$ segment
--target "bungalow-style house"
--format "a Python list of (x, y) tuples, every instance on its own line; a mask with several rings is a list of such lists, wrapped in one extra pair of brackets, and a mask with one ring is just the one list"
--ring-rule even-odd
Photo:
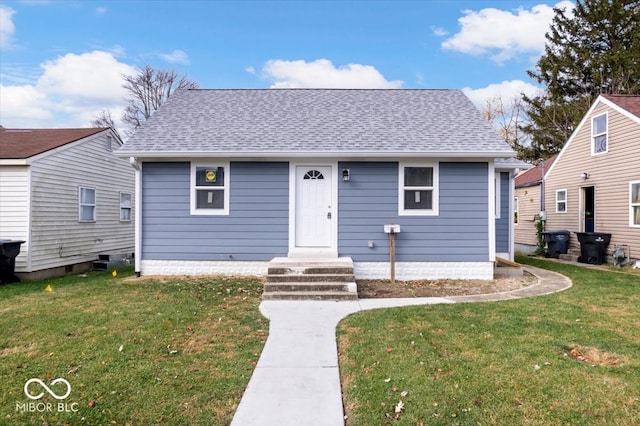
[(113, 152), (123, 144), (117, 134), (110, 128), (41, 129), (10, 129), (0, 127), (0, 239), (24, 241), (15, 262), (15, 273), (22, 278), (40, 278), (87, 270), (100, 255), (132, 253), (134, 245), (134, 172), (127, 160), (115, 156)]
[(545, 210), (545, 206), (543, 205), (541, 195), (543, 191), (543, 177), (548, 171), (555, 160), (556, 156), (550, 158), (539, 162), (533, 167), (518, 174), (515, 179), (514, 222), (515, 234), (515, 250), (519, 252), (530, 254), (536, 251), (538, 245), (536, 223), (539, 219), (540, 213)]
[[(607, 255), (619, 248), (625, 252), (625, 258), (640, 259), (640, 96), (624, 95), (600, 95), (594, 102), (565, 145), (545, 177), (545, 199), (547, 218), (546, 228), (550, 230), (565, 229), (572, 232), (569, 249), (579, 254), (580, 245), (574, 232), (594, 232), (611, 234)], [(607, 256), (609, 261), (613, 260), (611, 256)]]
[(513, 257), (513, 180), (515, 163), (509, 160), (514, 153), (460, 90), (263, 89), (259, 90), (189, 90), (176, 92), (116, 153), (130, 159), (136, 170), (137, 208), (141, 213), (136, 232), (136, 270), (138, 274), (266, 274), (268, 262), (275, 258), (352, 259), (356, 278), (389, 278), (391, 230), (395, 239), (395, 272), (398, 279), (433, 278), (492, 278), (495, 256)]

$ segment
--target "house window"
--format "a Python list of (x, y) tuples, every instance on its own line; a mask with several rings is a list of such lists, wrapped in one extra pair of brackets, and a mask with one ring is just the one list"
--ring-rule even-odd
[(306, 180), (323, 180), (324, 178), (323, 174), (320, 172), (316, 170), (310, 170), (304, 175), (303, 179)]
[(566, 188), (561, 190), (557, 190), (556, 193), (556, 213), (563, 213), (567, 212), (567, 192)]
[(607, 130), (608, 118), (606, 113), (592, 118), (592, 155), (595, 154), (606, 153), (608, 149)]
[(630, 182), (630, 226), (635, 227), (640, 227), (640, 181)]
[(120, 221), (124, 221), (128, 222), (131, 221), (132, 203), (132, 193), (120, 193)]
[(228, 163), (192, 163), (191, 168), (191, 184), (192, 188), (191, 199), (191, 214), (200, 215), (229, 215), (229, 168)]
[(95, 188), (85, 187), (79, 187), (78, 199), (79, 203), (79, 222), (96, 222), (96, 192)]
[(421, 165), (400, 165), (399, 170), (399, 215), (438, 215), (438, 169), (437, 165)]
[(519, 210), (519, 202), (518, 197), (514, 197), (514, 224), (518, 224)]

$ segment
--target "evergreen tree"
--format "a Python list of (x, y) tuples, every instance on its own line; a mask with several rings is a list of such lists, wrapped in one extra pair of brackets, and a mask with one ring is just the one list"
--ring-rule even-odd
[(531, 136), (531, 146), (526, 155), (529, 159), (546, 158), (560, 151), (588, 109), (599, 94), (640, 94), (640, 0), (577, 0), (574, 10), (556, 9), (550, 30), (546, 35), (545, 52), (536, 64), (535, 70), (527, 71), (528, 75), (547, 89), (542, 95), (535, 97), (523, 96), (530, 122), (521, 128)]

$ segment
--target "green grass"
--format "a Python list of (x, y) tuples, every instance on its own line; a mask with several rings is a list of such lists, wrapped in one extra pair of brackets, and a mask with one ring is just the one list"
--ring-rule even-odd
[[(575, 425), (640, 425), (640, 280), (637, 275), (594, 270), (537, 259), (519, 258), (518, 261), (559, 272), (571, 278), (575, 286), (566, 291), (547, 296), (501, 302), (442, 305), (388, 309), (358, 313), (342, 321), (338, 329), (341, 374), (348, 425)], [(395, 412), (400, 400), (404, 406), (399, 413)]]
[[(0, 424), (54, 425), (58, 424), (117, 425), (167, 424), (216, 425), (229, 424), (251, 375), (268, 333), (268, 323), (258, 311), (262, 286), (257, 279), (195, 278), (133, 279), (131, 267), (114, 277), (109, 273), (98, 273), (0, 286), (0, 376), (2, 380), (0, 399)], [(58, 401), (48, 394), (38, 401), (32, 401), (25, 396), (23, 387), (30, 378), (38, 378), (49, 384), (52, 379), (64, 378), (71, 384), (72, 392), (64, 401), (67, 412), (58, 410)], [(22, 408), (29, 402), (52, 404), (52, 409), (35, 412)], [(62, 395), (67, 387), (59, 382), (51, 388)], [(44, 391), (35, 382), (28, 389), (34, 395)]]

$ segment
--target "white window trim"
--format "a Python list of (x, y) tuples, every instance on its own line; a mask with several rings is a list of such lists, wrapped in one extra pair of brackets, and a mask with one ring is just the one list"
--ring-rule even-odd
[[(120, 206), (119, 210), (120, 214), (120, 221), (123, 222), (130, 222), (132, 221), (133, 211), (133, 194), (129, 192), (120, 192), (119, 195), (119, 200)], [(131, 205), (128, 207), (124, 207), (122, 204), (122, 194), (126, 194), (130, 196), (131, 200)], [(123, 219), (122, 213), (124, 208), (129, 210), (129, 219)]]
[[(608, 122), (609, 124), (608, 116), (608, 112), (605, 112), (592, 117), (591, 122), (591, 155), (595, 156), (607, 153), (609, 146), (609, 141)], [(595, 152), (595, 140), (597, 136), (601, 136), (606, 135), (606, 149), (601, 152)], [(598, 118), (602, 116), (605, 116), (606, 125), (605, 127), (605, 131), (597, 134), (594, 133), (595, 129), (594, 121)]]
[[(406, 163), (400, 162), (398, 169), (399, 176), (398, 185), (399, 202), (398, 206), (399, 210), (399, 216), (435, 216), (439, 215), (439, 163), (417, 162)], [(432, 204), (432, 209), (404, 209), (404, 193), (405, 189), (404, 184), (404, 171), (405, 167), (429, 167), (433, 168), (433, 187), (415, 187), (418, 189), (430, 189), (433, 191)]]
[[(567, 189), (560, 189), (555, 191), (555, 212), (561, 214), (567, 213), (568, 211), (568, 193)], [(561, 212), (558, 208), (558, 204), (562, 202), (564, 202), (565, 206), (565, 210)], [(564, 192), (565, 196), (564, 200), (559, 200), (558, 197), (559, 193), (562, 193), (560, 192)]]
[(640, 224), (634, 224), (633, 220), (634, 218), (634, 209), (632, 209), (636, 206), (640, 207), (640, 203), (633, 203), (632, 196), (632, 191), (633, 185), (640, 185), (640, 180), (636, 181), (630, 181), (629, 186), (629, 226), (633, 228), (640, 228)]
[[(517, 197), (514, 197), (514, 218), (513, 216), (514, 225), (518, 225), (520, 220), (519, 209), (519, 197), (515, 196)], [(516, 219), (517, 216), (517, 221)]]
[[(96, 222), (97, 214), (97, 191), (95, 187), (85, 186), (78, 186), (78, 221), (84, 223), (91, 223)], [(94, 204), (82, 204), (82, 189), (89, 190), (94, 190)], [(93, 219), (82, 219), (82, 208), (87, 206), (93, 206)]]
[[(203, 161), (191, 162), (190, 179), (190, 211), (191, 215), (208, 215), (212, 216), (229, 215), (229, 192), (231, 175), (229, 162), (222, 162), (213, 160), (211, 161)], [(224, 198), (224, 209), (200, 209), (196, 208), (196, 167), (220, 167), (224, 168), (224, 185), (214, 188), (218, 190), (223, 190)]]

